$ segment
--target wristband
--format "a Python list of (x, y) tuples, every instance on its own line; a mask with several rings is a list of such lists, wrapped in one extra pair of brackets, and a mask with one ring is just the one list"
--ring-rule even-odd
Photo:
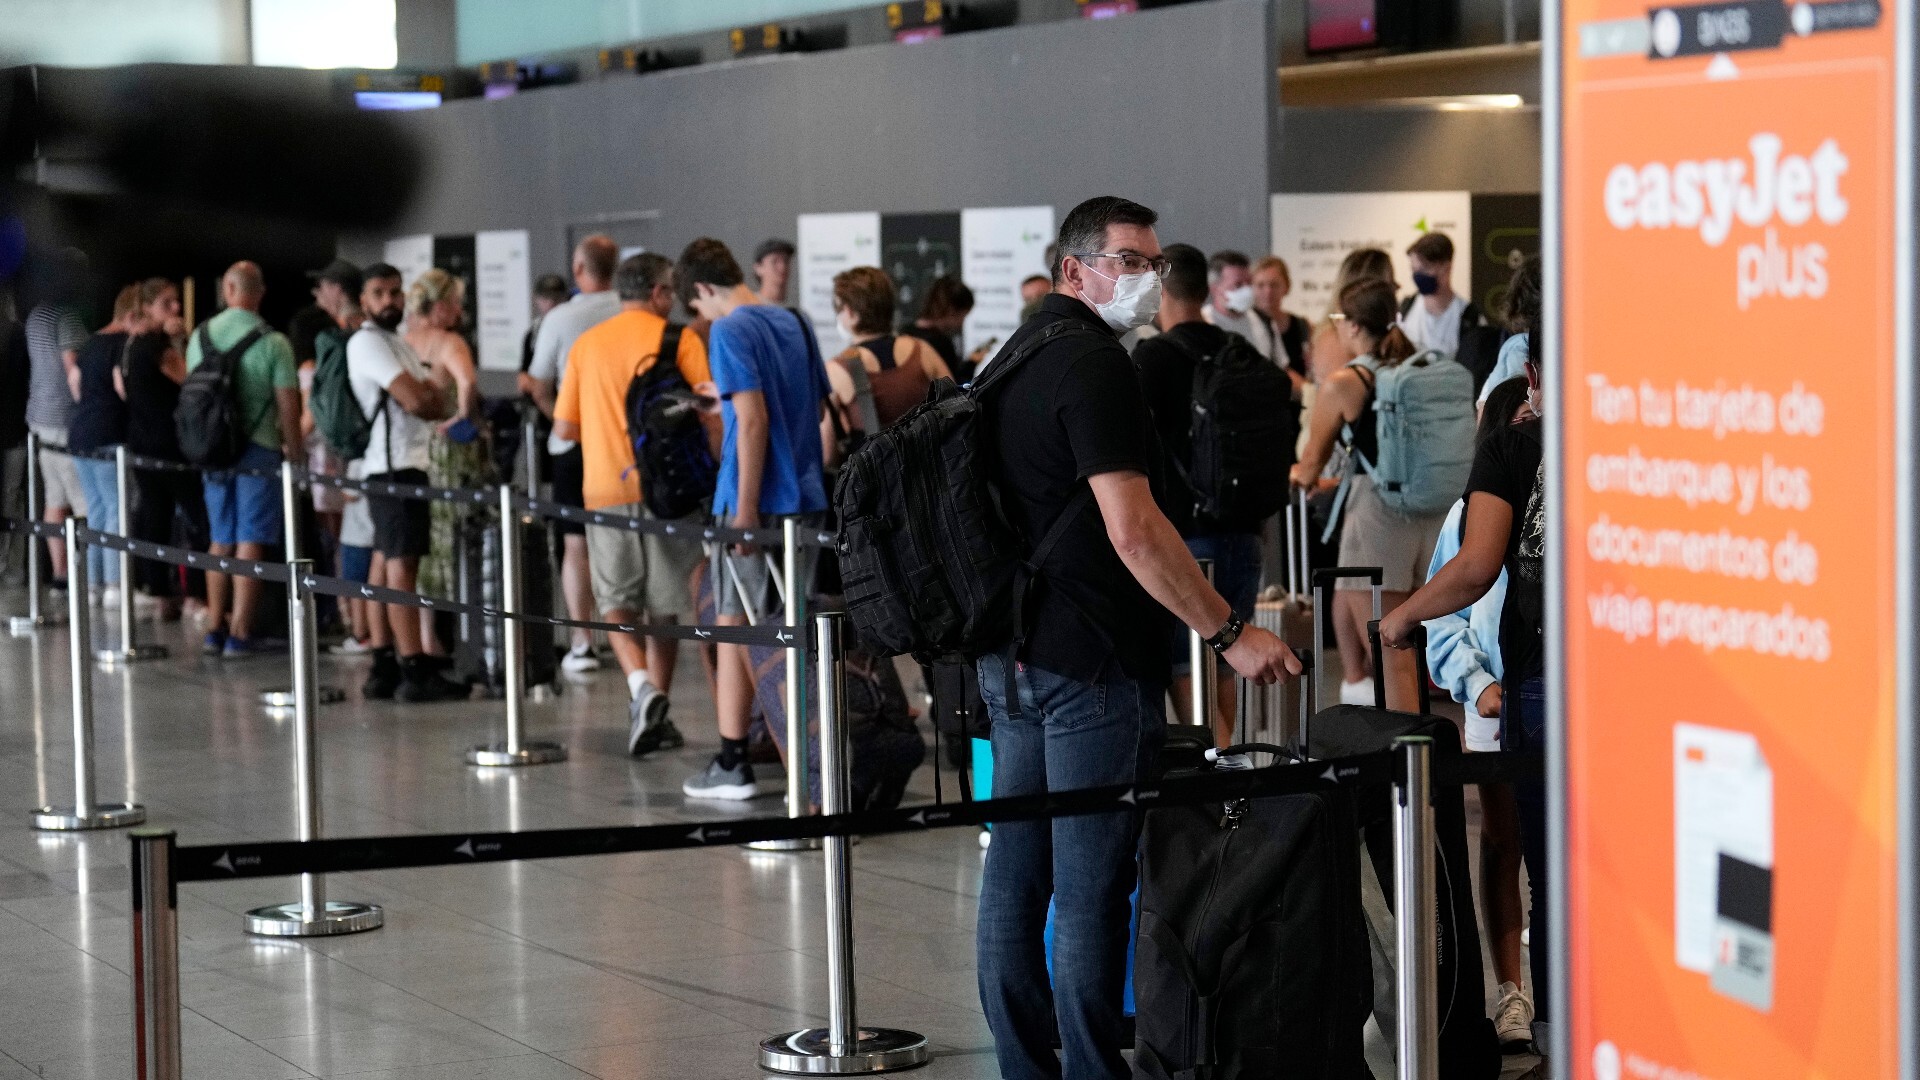
[(1206, 644), (1217, 654), (1223, 655), (1239, 639), (1244, 629), (1244, 621), (1231, 615), (1228, 622), (1214, 635), (1206, 639)]

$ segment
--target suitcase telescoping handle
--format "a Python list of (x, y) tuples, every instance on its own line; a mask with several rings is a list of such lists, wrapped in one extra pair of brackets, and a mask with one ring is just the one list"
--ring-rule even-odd
[(1295, 500), (1285, 508), (1283, 525), (1286, 566), (1286, 586), (1289, 601), (1296, 602), (1301, 600), (1310, 580), (1310, 546), (1307, 492), (1303, 487), (1294, 491)]
[[(1204, 755), (1208, 762), (1217, 762), (1220, 758), (1250, 752), (1268, 753), (1286, 760), (1305, 762), (1306, 758), (1306, 748), (1303, 740), (1299, 746), (1290, 747), (1272, 743), (1252, 741), (1243, 741), (1230, 746), (1205, 750)], [(1299, 647), (1291, 647), (1302, 668), (1301, 680), (1307, 684), (1300, 687), (1299, 702), (1301, 729), (1303, 732), (1311, 712), (1310, 680), (1313, 672), (1313, 655), (1310, 650)]]
[[(1412, 650), (1416, 656), (1419, 709), (1420, 715), (1429, 715), (1431, 711), (1430, 687), (1431, 679), (1427, 656), (1427, 634), (1424, 625), (1416, 625), (1410, 635)], [(1386, 684), (1384, 674), (1384, 652), (1379, 619), (1368, 622), (1367, 630), (1372, 657), (1376, 708), (1386, 710)]]
[(1381, 590), (1383, 582), (1383, 569), (1379, 567), (1334, 567), (1317, 570), (1312, 575), (1315, 602), (1312, 614), (1313, 634), (1313, 655), (1316, 663), (1314, 685), (1316, 696), (1320, 687), (1325, 686), (1325, 673), (1321, 665), (1328, 652), (1324, 638), (1325, 617), (1332, 611), (1335, 583), (1341, 579), (1367, 579), (1372, 585), (1372, 619), (1382, 618), (1381, 603)]

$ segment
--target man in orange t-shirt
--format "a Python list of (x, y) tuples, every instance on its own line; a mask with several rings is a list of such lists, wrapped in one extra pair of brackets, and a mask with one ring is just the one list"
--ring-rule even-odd
[[(587, 510), (650, 518), (642, 502), (642, 477), (636, 464), (624, 406), (630, 383), (658, 361), (674, 302), (673, 263), (661, 255), (644, 253), (623, 260), (613, 278), (622, 311), (580, 334), (570, 350), (554, 410), (556, 436), (581, 443), (584, 505)], [(587, 526), (588, 560), (594, 596), (604, 620), (669, 624), (693, 610), (688, 580), (704, 553), (696, 538), (708, 515), (698, 511), (684, 520), (692, 527), (687, 539), (646, 534), (612, 526)], [(629, 686), (629, 752), (636, 756), (684, 745), (684, 739), (667, 716), (677, 648), (675, 639), (651, 637), (643, 645), (635, 635), (613, 634), (609, 638)], [(676, 361), (683, 379), (700, 393), (714, 395), (705, 345), (695, 333), (677, 331)]]

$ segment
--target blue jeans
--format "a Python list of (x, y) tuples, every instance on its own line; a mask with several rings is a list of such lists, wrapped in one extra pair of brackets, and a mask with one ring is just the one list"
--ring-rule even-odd
[[(1000, 1075), (1007, 1080), (1120, 1080), (1129, 1074), (1121, 1055), (1125, 966), (1140, 819), (1129, 812), (996, 824), (983, 875), (978, 922), (978, 980), (983, 1009), (995, 1039)], [(994, 796), (1005, 797), (1144, 780), (1164, 731), (1164, 689), (1117, 676), (1086, 684), (1023, 665), (1017, 672), (1020, 715), (1008, 716), (1004, 657), (986, 656), (979, 661), (980, 690), (993, 719)], [(1053, 977), (1050, 983), (1043, 936), (1050, 898), (1055, 908)], [(1056, 1022), (1063, 1050), (1057, 1060), (1052, 1045)]]
[[(1551, 949), (1549, 918), (1549, 881), (1546, 784), (1540, 779), (1513, 784), (1519, 820), (1523, 859), (1529, 882), (1529, 969), (1536, 1015), (1542, 1022), (1549, 1021), (1549, 976)], [(1515, 692), (1503, 698), (1502, 750), (1544, 752), (1546, 745), (1546, 690), (1544, 678), (1535, 676), (1522, 681)]]
[[(1196, 560), (1213, 560), (1214, 588), (1229, 604), (1233, 615), (1248, 623), (1253, 623), (1262, 572), (1262, 558), (1259, 536), (1252, 534), (1220, 534), (1185, 538), (1185, 545)], [(1176, 678), (1190, 675), (1188, 628), (1174, 621), (1173, 668)], [(1217, 661), (1222, 670), (1228, 667), (1223, 658)]]
[(243, 544), (277, 545), (283, 542), (281, 495), (278, 476), (256, 474), (261, 470), (279, 470), (282, 460), (280, 453), (251, 442), (235, 465), (237, 469), (255, 470), (255, 473), (211, 472), (204, 474), (203, 486), (211, 543), (220, 546)]
[[(88, 509), (88, 527), (102, 533), (120, 533), (118, 492), (115, 461), (81, 457), (76, 453), (72, 457)], [(119, 552), (97, 545), (90, 545), (85, 549), (89, 584), (95, 588), (119, 584)]]

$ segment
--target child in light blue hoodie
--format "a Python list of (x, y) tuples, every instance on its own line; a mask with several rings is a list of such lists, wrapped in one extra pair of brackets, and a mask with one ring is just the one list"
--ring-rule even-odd
[[(1482, 904), (1490, 951), (1502, 997), (1493, 1017), (1502, 1042), (1518, 1045), (1529, 1039), (1534, 1007), (1522, 987), (1521, 936), (1524, 920), (1518, 877), (1522, 861), (1516, 809), (1510, 787), (1493, 783), (1480, 787), (1482, 812), (1481, 857)], [(1435, 682), (1465, 707), (1465, 743), (1468, 751), (1491, 752), (1500, 750), (1501, 682), (1504, 673), (1499, 643), (1507, 576), (1503, 570), (1496, 584), (1469, 609), (1426, 622), (1428, 662)], [(1487, 386), (1477, 439), (1511, 423), (1528, 398), (1525, 376)], [(1460, 551), (1465, 501), (1455, 503), (1440, 531), (1428, 572), (1429, 579)]]

